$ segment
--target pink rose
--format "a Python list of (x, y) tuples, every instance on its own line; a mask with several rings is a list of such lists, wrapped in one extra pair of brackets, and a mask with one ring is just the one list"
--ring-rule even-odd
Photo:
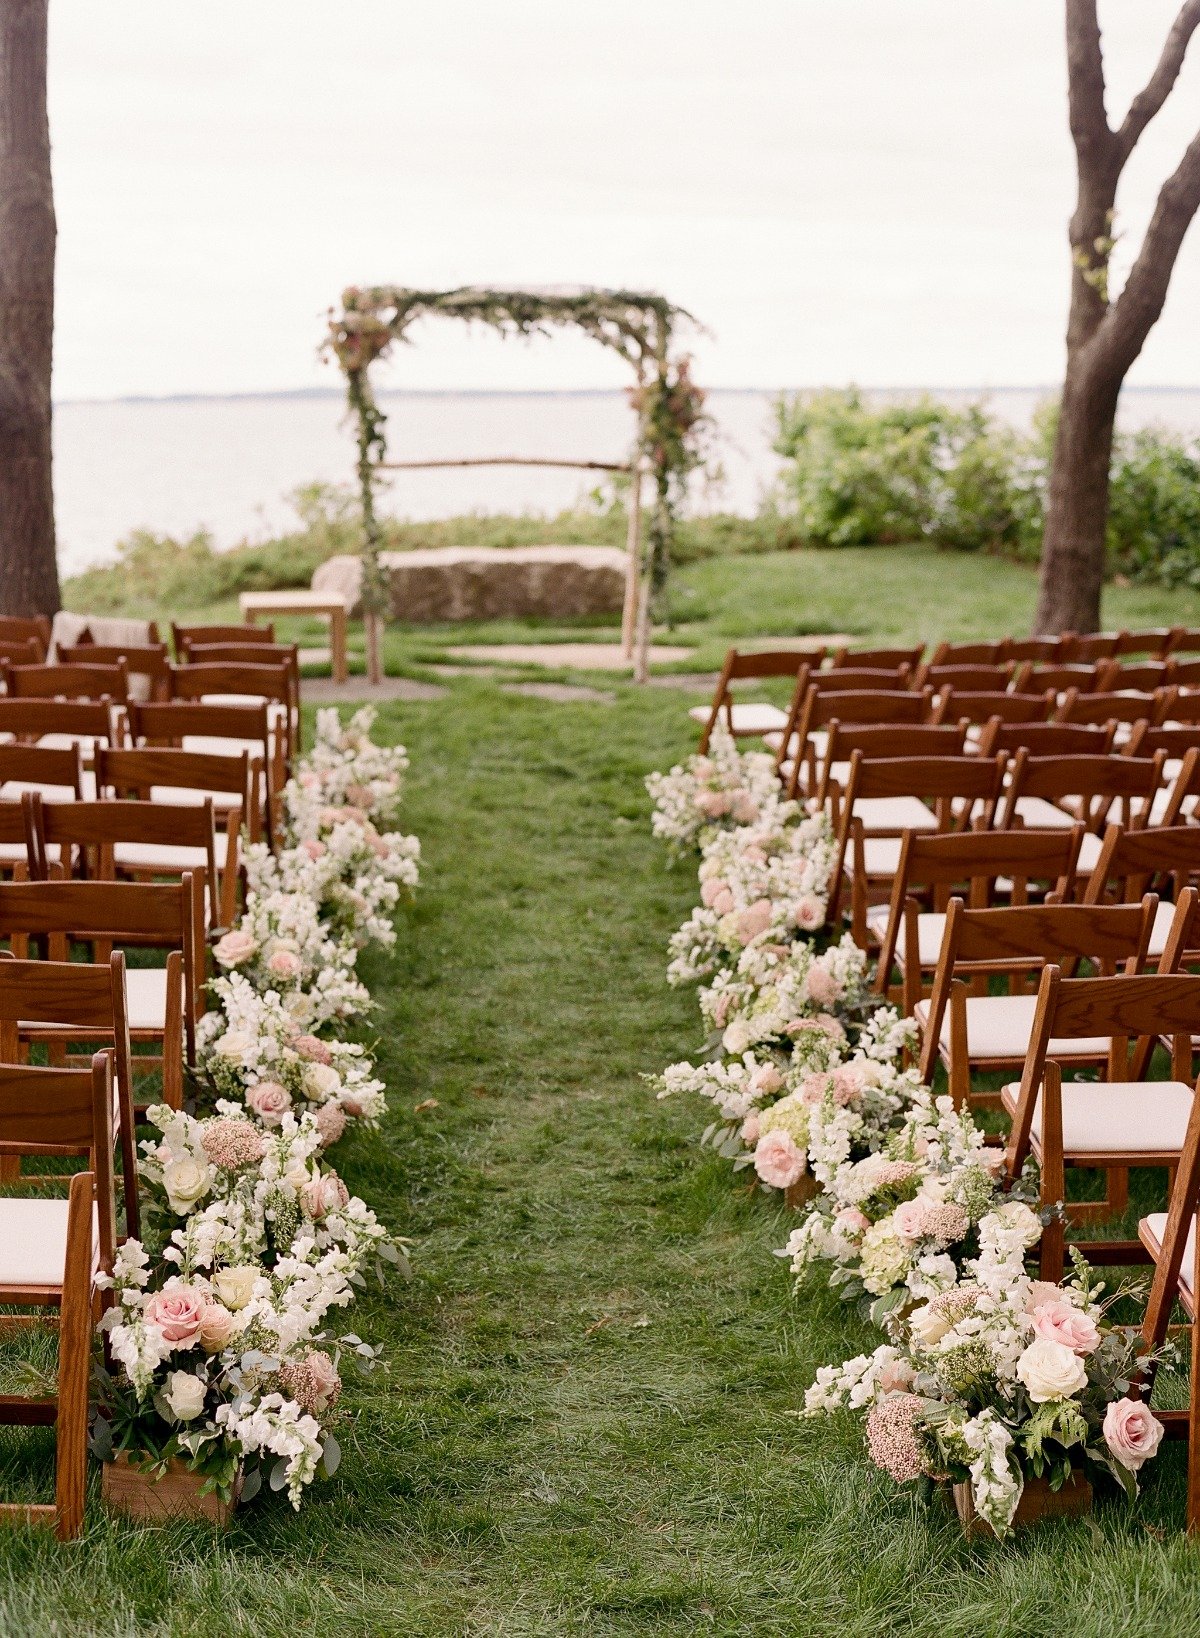
[(879, 1387), (883, 1392), (888, 1393), (907, 1390), (911, 1387), (915, 1374), (912, 1366), (907, 1360), (899, 1359), (885, 1363), (880, 1367), (877, 1379)]
[(378, 859), (388, 859), (391, 850), (385, 840), (376, 832), (372, 830), (367, 839), (371, 849)]
[(310, 769), (302, 769), (297, 776), (298, 782), (303, 789), (310, 790), (315, 789), (319, 783), (318, 776)]
[(818, 1006), (829, 1006), (838, 999), (838, 985), (827, 969), (818, 964), (812, 964), (805, 977), (804, 986), (806, 997)]
[(830, 1088), (830, 1077), (825, 1073), (814, 1073), (804, 1078), (799, 1089), (802, 1101), (807, 1105), (816, 1106), (821, 1104)]
[(716, 899), (722, 894), (729, 892), (728, 884), (722, 879), (718, 877), (703, 881), (701, 888), (701, 899), (703, 906), (712, 908)]
[(144, 1310), (145, 1321), (159, 1328), (165, 1340), (179, 1347), (191, 1347), (200, 1336), (207, 1300), (201, 1293), (191, 1286), (179, 1285), (154, 1294), (150, 1298)]
[(862, 1092), (866, 1083), (866, 1078), (860, 1068), (854, 1065), (839, 1065), (832, 1073), (834, 1103), (839, 1107), (846, 1107), (857, 1099)]
[(742, 851), (742, 858), (746, 863), (758, 865), (765, 865), (768, 857), (761, 847), (755, 844), (749, 844)]
[(1047, 1340), (1063, 1344), (1079, 1355), (1089, 1354), (1099, 1346), (1100, 1333), (1091, 1318), (1064, 1298), (1057, 1297), (1038, 1304), (1033, 1310), (1031, 1316), (1035, 1335)]
[(728, 1013), (733, 1001), (733, 994), (727, 990), (718, 995), (713, 1005), (713, 1015), (715, 1027), (723, 1030), (728, 1020)]
[(307, 838), (300, 845), (302, 850), (311, 861), (316, 862), (326, 854), (327, 848), (325, 843), (316, 838)]
[(323, 1147), (328, 1147), (339, 1140), (345, 1132), (347, 1121), (346, 1113), (337, 1102), (328, 1102), (318, 1108), (315, 1115), (316, 1124), (321, 1137)]
[(756, 1068), (750, 1078), (749, 1085), (752, 1092), (765, 1096), (774, 1096), (782, 1090), (785, 1084), (784, 1077), (774, 1064), (762, 1064)]
[(227, 1345), (234, 1328), (234, 1317), (224, 1305), (209, 1299), (203, 1307), (198, 1335), (201, 1346), (207, 1354), (218, 1353)]
[(783, 1190), (797, 1182), (806, 1170), (806, 1156), (790, 1135), (779, 1128), (769, 1132), (758, 1141), (754, 1157), (755, 1170), (762, 1181), (772, 1187)]
[(918, 1198), (903, 1202), (897, 1206), (892, 1216), (893, 1225), (900, 1238), (912, 1242), (919, 1240), (924, 1236), (926, 1212), (926, 1203)]
[(834, 1219), (836, 1227), (845, 1235), (854, 1235), (864, 1233), (871, 1225), (870, 1220), (858, 1207), (845, 1207), (837, 1212)]
[(300, 1189), (300, 1200), (306, 1214), (314, 1221), (320, 1221), (330, 1212), (339, 1210), (345, 1206), (349, 1199), (349, 1190), (336, 1173), (330, 1172), (311, 1179)]
[(225, 966), (236, 966), (253, 955), (257, 947), (254, 938), (243, 929), (233, 929), (222, 937), (213, 948), (213, 953), (216, 960)]
[(1164, 1435), (1163, 1426), (1144, 1403), (1126, 1397), (1110, 1403), (1106, 1411), (1103, 1426), (1105, 1441), (1115, 1460), (1130, 1471), (1136, 1473), (1144, 1462), (1155, 1455)]
[(739, 824), (749, 824), (758, 818), (759, 814), (758, 806), (750, 795), (744, 791), (738, 791), (733, 794), (730, 807), (731, 817)]
[(286, 980), (295, 979), (300, 973), (303, 967), (299, 956), (289, 949), (281, 948), (274, 950), (266, 963), (268, 971), (274, 976)]
[(738, 914), (736, 920), (736, 935), (741, 945), (747, 945), (766, 931), (771, 922), (774, 908), (770, 899), (760, 898)]
[(711, 907), (717, 914), (723, 916), (733, 910), (735, 901), (731, 890), (726, 886), (722, 886), (721, 890), (714, 896)]
[(327, 1044), (311, 1034), (299, 1034), (292, 1039), (291, 1044), (294, 1050), (307, 1061), (329, 1065), (332, 1061), (332, 1051)]
[(349, 803), (364, 811), (370, 810), (375, 805), (375, 797), (370, 787), (359, 783), (354, 783), (346, 786), (346, 796)]
[(271, 1127), (280, 1125), (284, 1116), (292, 1106), (291, 1095), (285, 1087), (274, 1081), (263, 1081), (249, 1088), (246, 1094), (246, 1103), (257, 1114), (264, 1125)]
[(751, 1111), (746, 1117), (742, 1124), (740, 1132), (741, 1141), (748, 1147), (753, 1147), (759, 1142), (760, 1126), (760, 1118), (757, 1111)]
[(731, 805), (731, 799), (728, 793), (721, 791), (701, 790), (696, 796), (696, 806), (702, 816), (712, 819), (721, 818), (729, 812)]
[(821, 927), (825, 919), (825, 908), (821, 900), (813, 895), (804, 895), (796, 903), (793, 914), (796, 926), (805, 931), (815, 931)]

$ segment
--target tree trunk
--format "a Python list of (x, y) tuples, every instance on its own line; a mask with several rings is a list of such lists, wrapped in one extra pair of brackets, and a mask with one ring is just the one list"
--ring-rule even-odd
[(51, 456), (51, 383), (56, 225), (54, 213), (47, 106), (47, 42), (48, 0), (0, 0), (0, 613), (20, 615), (54, 614), (60, 606), (54, 523)]
[(1110, 469), (1115, 418), (1120, 381), (1095, 383), (1076, 359), (1068, 363), (1054, 445), (1043, 544), (1039, 599), (1033, 628), (1037, 635), (1054, 635), (1067, 631), (1089, 633), (1099, 630), (1105, 561)]

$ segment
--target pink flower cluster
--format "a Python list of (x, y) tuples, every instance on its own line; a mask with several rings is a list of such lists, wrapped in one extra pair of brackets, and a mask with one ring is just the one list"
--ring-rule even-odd
[(210, 1163), (224, 1170), (235, 1171), (261, 1160), (265, 1151), (265, 1140), (260, 1130), (251, 1122), (235, 1118), (221, 1117), (207, 1124), (204, 1129), (201, 1140), (205, 1154)]
[(868, 1414), (866, 1428), (868, 1451), (873, 1462), (899, 1483), (911, 1481), (928, 1471), (928, 1461), (924, 1447), (915, 1425), (924, 1403), (919, 1396), (899, 1391), (877, 1400)]

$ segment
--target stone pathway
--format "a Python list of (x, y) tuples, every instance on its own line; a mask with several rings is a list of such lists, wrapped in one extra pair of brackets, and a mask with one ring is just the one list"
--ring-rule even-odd
[(372, 687), (365, 677), (352, 677), (344, 684), (338, 684), (327, 678), (304, 678), (301, 685), (303, 702), (318, 705), (339, 704), (364, 701), (429, 701), (444, 698), (448, 691), (440, 685), (401, 677), (385, 677), (378, 687)]
[[(549, 643), (543, 644), (469, 645), (445, 649), (449, 657), (469, 663), (500, 665), (533, 665), (555, 668), (614, 671), (630, 671), (632, 666), (617, 643)], [(672, 664), (687, 660), (695, 651), (693, 647), (657, 646), (650, 648), (649, 659), (650, 664)]]

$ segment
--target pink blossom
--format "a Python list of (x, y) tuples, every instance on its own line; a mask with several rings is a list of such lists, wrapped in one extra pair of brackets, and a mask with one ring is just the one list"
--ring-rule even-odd
[(843, 1208), (836, 1213), (834, 1220), (836, 1226), (845, 1235), (856, 1235), (865, 1232), (871, 1225), (870, 1219), (857, 1207), (849, 1206)]
[(729, 1010), (734, 998), (731, 991), (725, 990), (720, 993), (713, 1004), (713, 1015), (715, 1027), (723, 1029), (727, 1021)]
[(302, 1186), (300, 1193), (301, 1204), (307, 1215), (314, 1221), (319, 1221), (329, 1213), (343, 1208), (349, 1200), (349, 1192), (343, 1181), (333, 1171), (317, 1176)]
[(157, 1327), (166, 1341), (181, 1347), (188, 1347), (198, 1341), (208, 1300), (192, 1286), (180, 1285), (151, 1295), (143, 1313), (146, 1322)]
[(211, 1354), (220, 1352), (227, 1344), (233, 1332), (234, 1326), (234, 1317), (224, 1305), (213, 1300), (209, 1300), (204, 1304), (198, 1334), (198, 1338), (204, 1351)]
[(719, 915), (723, 916), (733, 910), (735, 902), (732, 892), (727, 886), (722, 886), (721, 890), (713, 897), (711, 908)]
[(225, 966), (236, 966), (253, 955), (257, 947), (256, 942), (249, 932), (241, 929), (234, 929), (224, 935), (213, 947), (213, 953), (216, 960)]
[(728, 883), (720, 877), (716, 877), (703, 882), (701, 886), (701, 902), (706, 907), (712, 908), (715, 901), (720, 895), (729, 893)]
[(774, 1129), (760, 1139), (755, 1150), (754, 1161), (755, 1170), (763, 1182), (777, 1189), (786, 1189), (798, 1181), (806, 1170), (806, 1156), (789, 1134), (781, 1129)]
[(814, 963), (809, 969), (804, 979), (804, 989), (807, 999), (819, 1006), (827, 1006), (833, 1004), (838, 998), (838, 986), (829, 971), (818, 963)]
[(747, 864), (761, 865), (767, 864), (767, 856), (761, 847), (755, 844), (750, 844), (742, 849), (742, 858)]
[(1166, 1430), (1144, 1403), (1126, 1397), (1108, 1404), (1102, 1428), (1106, 1443), (1115, 1460), (1135, 1474), (1144, 1463), (1155, 1455)]
[(892, 1393), (874, 1403), (868, 1415), (866, 1431), (869, 1454), (876, 1465), (888, 1473), (897, 1483), (904, 1483), (916, 1478), (928, 1470), (927, 1458), (915, 1424), (923, 1409), (923, 1402), (919, 1396), (906, 1393)]
[(773, 917), (773, 906), (771, 900), (765, 897), (757, 900), (738, 914), (736, 921), (736, 935), (741, 945), (747, 945), (767, 930)]
[(797, 927), (805, 931), (815, 931), (821, 927), (825, 919), (825, 907), (822, 901), (814, 895), (803, 895), (794, 905), (793, 918)]
[(306, 838), (300, 845), (302, 850), (311, 861), (315, 862), (324, 856), (327, 851), (326, 844), (317, 838)]
[(758, 1066), (751, 1075), (749, 1083), (750, 1090), (757, 1095), (773, 1097), (782, 1091), (785, 1084), (784, 1077), (774, 1064), (766, 1063)]
[(315, 1113), (315, 1120), (324, 1147), (328, 1147), (339, 1140), (345, 1132), (347, 1121), (346, 1113), (336, 1101), (331, 1101), (320, 1106)]
[(250, 1121), (229, 1117), (220, 1117), (206, 1124), (201, 1135), (201, 1142), (206, 1158), (222, 1170), (235, 1171), (246, 1165), (259, 1162), (266, 1150), (262, 1133)]
[(341, 1391), (341, 1380), (331, 1356), (322, 1351), (314, 1350), (309, 1352), (303, 1361), (286, 1361), (280, 1371), (280, 1377), (286, 1392), (309, 1414), (319, 1414), (328, 1410), (336, 1403)]
[(274, 976), (286, 980), (295, 979), (302, 970), (302, 963), (297, 953), (285, 948), (278, 948), (272, 952), (266, 963), (268, 971)]
[(898, 1204), (893, 1214), (892, 1221), (898, 1235), (906, 1241), (915, 1242), (925, 1236), (926, 1202), (918, 1198)]
[(1086, 1356), (1099, 1346), (1100, 1334), (1094, 1320), (1062, 1296), (1040, 1302), (1032, 1311), (1031, 1318), (1035, 1335), (1047, 1340), (1063, 1344), (1077, 1354)]
[(346, 798), (349, 803), (364, 811), (369, 811), (375, 804), (375, 797), (370, 787), (360, 783), (352, 783), (346, 786)]
[(729, 793), (723, 791), (701, 790), (696, 795), (696, 806), (703, 817), (718, 819), (730, 812), (731, 800)]
[(892, 1393), (910, 1388), (913, 1382), (915, 1373), (911, 1363), (904, 1358), (883, 1363), (878, 1372), (877, 1379), (879, 1387), (884, 1393)]
[(328, 1044), (310, 1034), (298, 1034), (292, 1040), (291, 1045), (296, 1052), (307, 1061), (329, 1065), (332, 1061), (333, 1054)]
[(262, 1081), (249, 1088), (246, 1093), (246, 1103), (259, 1117), (267, 1127), (279, 1126), (284, 1116), (292, 1106), (291, 1094), (279, 1083), (271, 1081)]
[(739, 824), (751, 824), (759, 817), (758, 805), (747, 792), (739, 790), (733, 794), (730, 809), (731, 817)]
[(742, 1124), (740, 1132), (741, 1141), (748, 1147), (753, 1147), (759, 1142), (760, 1126), (760, 1119), (757, 1111), (751, 1111), (746, 1117)]

